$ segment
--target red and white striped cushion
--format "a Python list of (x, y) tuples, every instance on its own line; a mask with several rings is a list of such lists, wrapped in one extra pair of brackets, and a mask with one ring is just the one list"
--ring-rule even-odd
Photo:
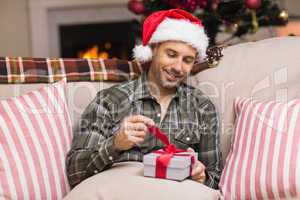
[(28, 93), (19, 97), (15, 97), (0, 101), (0, 195), (0, 199), (61, 199), (69, 191), (69, 187), (65, 172), (65, 156), (70, 147), (72, 134), (70, 117), (67, 108), (65, 93), (66, 79), (56, 83)]
[(286, 103), (281, 103), (273, 101), (267, 102), (257, 102), (250, 99), (238, 98), (235, 102), (236, 121), (233, 145), (226, 161), (219, 186), (225, 199), (292, 199), (300, 199), (300, 99), (293, 100)]

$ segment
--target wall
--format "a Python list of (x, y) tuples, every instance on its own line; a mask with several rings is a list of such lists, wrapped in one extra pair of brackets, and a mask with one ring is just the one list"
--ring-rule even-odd
[(0, 56), (30, 56), (31, 54), (30, 34), (29, 23), (29, 19), (28, 0), (0, 0), (0, 28), (1, 26), (0, 35)]
[(300, 1), (298, 0), (281, 0), (282, 4), (284, 7), (285, 8), (287, 9), (290, 15), (292, 15), (300, 17)]

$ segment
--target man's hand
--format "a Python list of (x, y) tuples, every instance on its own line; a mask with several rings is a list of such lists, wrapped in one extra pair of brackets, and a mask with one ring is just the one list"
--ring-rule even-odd
[[(204, 183), (205, 179), (206, 179), (205, 168), (204, 164), (197, 160), (196, 162), (195, 160), (194, 167), (193, 165), (191, 176), (192, 180), (194, 180), (201, 183)], [(188, 148), (188, 152), (189, 151), (195, 152), (194, 151), (192, 148)]]
[(127, 150), (132, 148), (135, 144), (139, 144), (143, 142), (146, 135), (148, 131), (147, 125), (155, 125), (154, 121), (151, 119), (147, 117), (140, 115), (133, 115), (135, 116), (131, 116), (124, 118), (123, 122), (122, 122), (119, 130), (116, 134), (114, 141), (114, 147), (118, 150)]

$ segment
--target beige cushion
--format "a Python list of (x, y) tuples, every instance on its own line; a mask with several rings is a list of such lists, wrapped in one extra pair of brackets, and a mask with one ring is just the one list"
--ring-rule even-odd
[(209, 200), (218, 199), (219, 195), (219, 192), (208, 187), (200, 183), (188, 179), (184, 181), (180, 182), (170, 180), (150, 178), (143, 176), (143, 164), (139, 162), (125, 162), (116, 164), (110, 169), (91, 177), (75, 187), (63, 200), (90, 200), (94, 199), (101, 200), (140, 200), (189, 200), (202, 199)]

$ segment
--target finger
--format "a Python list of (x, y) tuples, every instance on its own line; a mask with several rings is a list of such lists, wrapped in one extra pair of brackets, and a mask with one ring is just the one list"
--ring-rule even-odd
[(205, 171), (205, 169), (201, 174), (202, 177), (205, 177), (206, 176)]
[(193, 166), (191, 174), (192, 178), (193, 177), (198, 173), (198, 168), (197, 161)]
[(205, 169), (204, 165), (200, 165), (202, 164), (200, 162), (196, 162), (192, 170), (191, 176), (197, 176), (197, 174), (199, 174), (203, 173)]
[(205, 171), (204, 170), (202, 171), (198, 171), (193, 175), (191, 175), (192, 177), (197, 178), (205, 176)]
[(135, 137), (139, 137), (144, 138), (146, 136), (146, 132), (142, 131), (130, 131), (130, 135)]
[(194, 152), (196, 151), (192, 148), (190, 147), (186, 150), (190, 152)]
[(193, 177), (197, 176), (197, 175), (199, 172), (197, 168), (193, 168), (191, 175)]
[(205, 165), (200, 161), (198, 159), (195, 163), (195, 165), (198, 167), (202, 167), (200, 168), (206, 169)]
[(205, 181), (206, 177), (205, 172), (201, 173), (195, 180), (197, 180), (199, 182), (203, 183)]
[(144, 139), (140, 137), (130, 136), (129, 135), (129, 140), (135, 144), (139, 144), (144, 142)]
[(135, 116), (131, 116), (127, 119), (131, 122), (141, 122), (147, 125), (155, 125), (155, 121), (154, 123), (153, 119), (150, 118), (142, 115), (133, 115)]
[(143, 138), (146, 136), (147, 132), (141, 131), (129, 130), (125, 130), (125, 133), (129, 139), (130, 135), (131, 136)]
[(129, 122), (128, 124), (127, 122), (125, 129), (128, 130), (144, 131), (147, 132), (148, 129), (146, 125), (143, 123), (138, 122), (136, 123)]
[(204, 178), (199, 175), (201, 174), (197, 174), (193, 176), (192, 175), (192, 179), (196, 181), (197, 181), (202, 178)]
[(201, 177), (193, 178), (193, 180), (194, 180), (201, 183), (204, 183), (206, 178), (204, 177), (206, 176), (199, 176)]
[(192, 174), (192, 179), (195, 180), (204, 179), (205, 177), (205, 171), (202, 171), (204, 172), (194, 174), (193, 176)]

